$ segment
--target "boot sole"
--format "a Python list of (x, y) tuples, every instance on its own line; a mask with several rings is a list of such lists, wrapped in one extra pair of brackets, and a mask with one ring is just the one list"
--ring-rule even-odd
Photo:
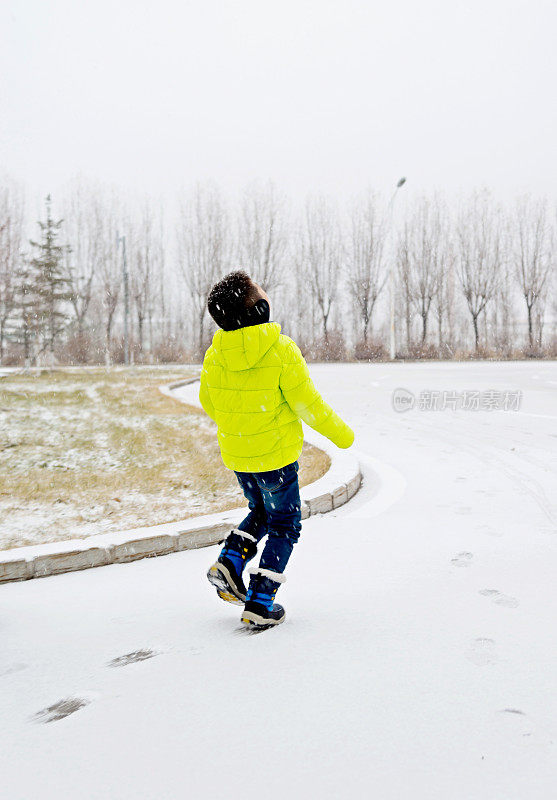
[(231, 581), (231, 576), (226, 566), (220, 564), (211, 566), (207, 573), (208, 581), (217, 589), (217, 593), (220, 598), (225, 601), (237, 605), (244, 605), (246, 597), (236, 592)]
[(244, 611), (241, 618), (241, 623), (249, 627), (264, 629), (276, 626), (283, 623), (285, 621), (286, 615), (285, 613), (280, 619), (271, 619), (263, 617), (251, 611)]

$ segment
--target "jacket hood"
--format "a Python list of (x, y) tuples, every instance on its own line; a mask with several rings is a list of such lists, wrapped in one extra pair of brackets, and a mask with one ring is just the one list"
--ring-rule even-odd
[(228, 369), (234, 371), (239, 371), (252, 368), (276, 342), (281, 332), (281, 325), (275, 322), (268, 322), (231, 331), (218, 330), (214, 335), (212, 345), (217, 360)]

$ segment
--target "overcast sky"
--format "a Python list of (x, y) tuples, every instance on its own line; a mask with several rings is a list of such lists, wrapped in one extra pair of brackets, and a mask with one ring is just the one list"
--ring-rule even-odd
[(408, 190), (420, 192), (437, 188), (450, 192), (486, 184), (504, 197), (526, 190), (556, 198), (557, 87), (557, 4), (552, 0), (473, 0), (464, 3), (445, 0), (338, 0), (219, 0), (110, 0), (0, 0), (2, 40), (0, 50), (0, 170), (24, 181), (33, 194), (57, 191), (77, 173), (131, 190), (166, 195), (199, 179), (213, 178), (231, 191), (254, 179), (272, 178), (294, 195), (320, 190), (341, 196), (369, 185), (387, 192), (401, 174), (408, 175)]

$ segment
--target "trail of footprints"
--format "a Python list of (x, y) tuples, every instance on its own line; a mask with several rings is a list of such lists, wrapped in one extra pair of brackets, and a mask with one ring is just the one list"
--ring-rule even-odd
[[(39, 723), (47, 723), (61, 720), (85, 707), (91, 702), (89, 699), (77, 697), (68, 697), (57, 702), (41, 710), (34, 715), (33, 720)], [(107, 663), (106, 667), (122, 667), (134, 663), (147, 660), (160, 654), (156, 651), (148, 649), (140, 649), (115, 658)]]
[[(479, 594), (490, 599), (493, 603), (510, 608), (515, 608), (519, 606), (519, 601), (515, 598), (505, 594), (496, 589), (487, 588), (479, 591)], [(472, 552), (462, 551), (454, 556), (451, 560), (451, 564), (456, 567), (469, 567), (472, 563), (474, 557)]]
[[(478, 637), (471, 641), (465, 657), (478, 667), (484, 667), (498, 662), (496, 641), (488, 637)], [(516, 598), (504, 594), (496, 589), (485, 588), (479, 591), (480, 595), (489, 599), (495, 604), (508, 608), (518, 608), (519, 602)], [(459, 552), (451, 559), (451, 563), (454, 567), (463, 568), (469, 567), (473, 561), (473, 553), (466, 551)], [(499, 710), (499, 713), (510, 717), (526, 717), (525, 712), (517, 708), (508, 707)], [(499, 532), (487, 525), (481, 525), (480, 529), (492, 536), (501, 536)], [(531, 732), (522, 733), (523, 737), (531, 736)]]
[[(63, 719), (85, 707), (91, 702), (87, 699), (76, 697), (67, 697), (37, 712), (33, 718), (36, 722), (47, 723)], [(481, 637), (473, 640), (466, 655), (469, 660), (478, 666), (485, 666), (497, 661), (495, 641), (491, 638)], [(106, 666), (116, 668), (147, 660), (160, 654), (150, 649), (140, 649), (117, 657), (108, 662)], [(520, 602), (515, 598), (504, 594), (495, 589), (482, 589), (479, 594), (490, 599), (495, 604), (510, 608), (516, 608)], [(473, 561), (473, 553), (463, 550), (451, 559), (451, 564), (456, 567), (463, 568), (469, 567)], [(505, 708), (500, 713), (524, 715), (519, 709)], [(24, 669), (25, 665), (17, 665), (12, 670)]]

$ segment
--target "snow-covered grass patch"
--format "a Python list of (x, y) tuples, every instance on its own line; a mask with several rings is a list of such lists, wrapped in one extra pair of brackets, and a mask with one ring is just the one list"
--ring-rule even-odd
[[(213, 426), (204, 413), (159, 393), (159, 384), (194, 377), (193, 369), (135, 367), (124, 369), (76, 369), (7, 376), (0, 385), (0, 549), (74, 538), (184, 519), (194, 515), (224, 510), (243, 503), (234, 474), (223, 467)], [(326, 471), (330, 459), (315, 448), (306, 447), (300, 460), (302, 484), (313, 481)]]

